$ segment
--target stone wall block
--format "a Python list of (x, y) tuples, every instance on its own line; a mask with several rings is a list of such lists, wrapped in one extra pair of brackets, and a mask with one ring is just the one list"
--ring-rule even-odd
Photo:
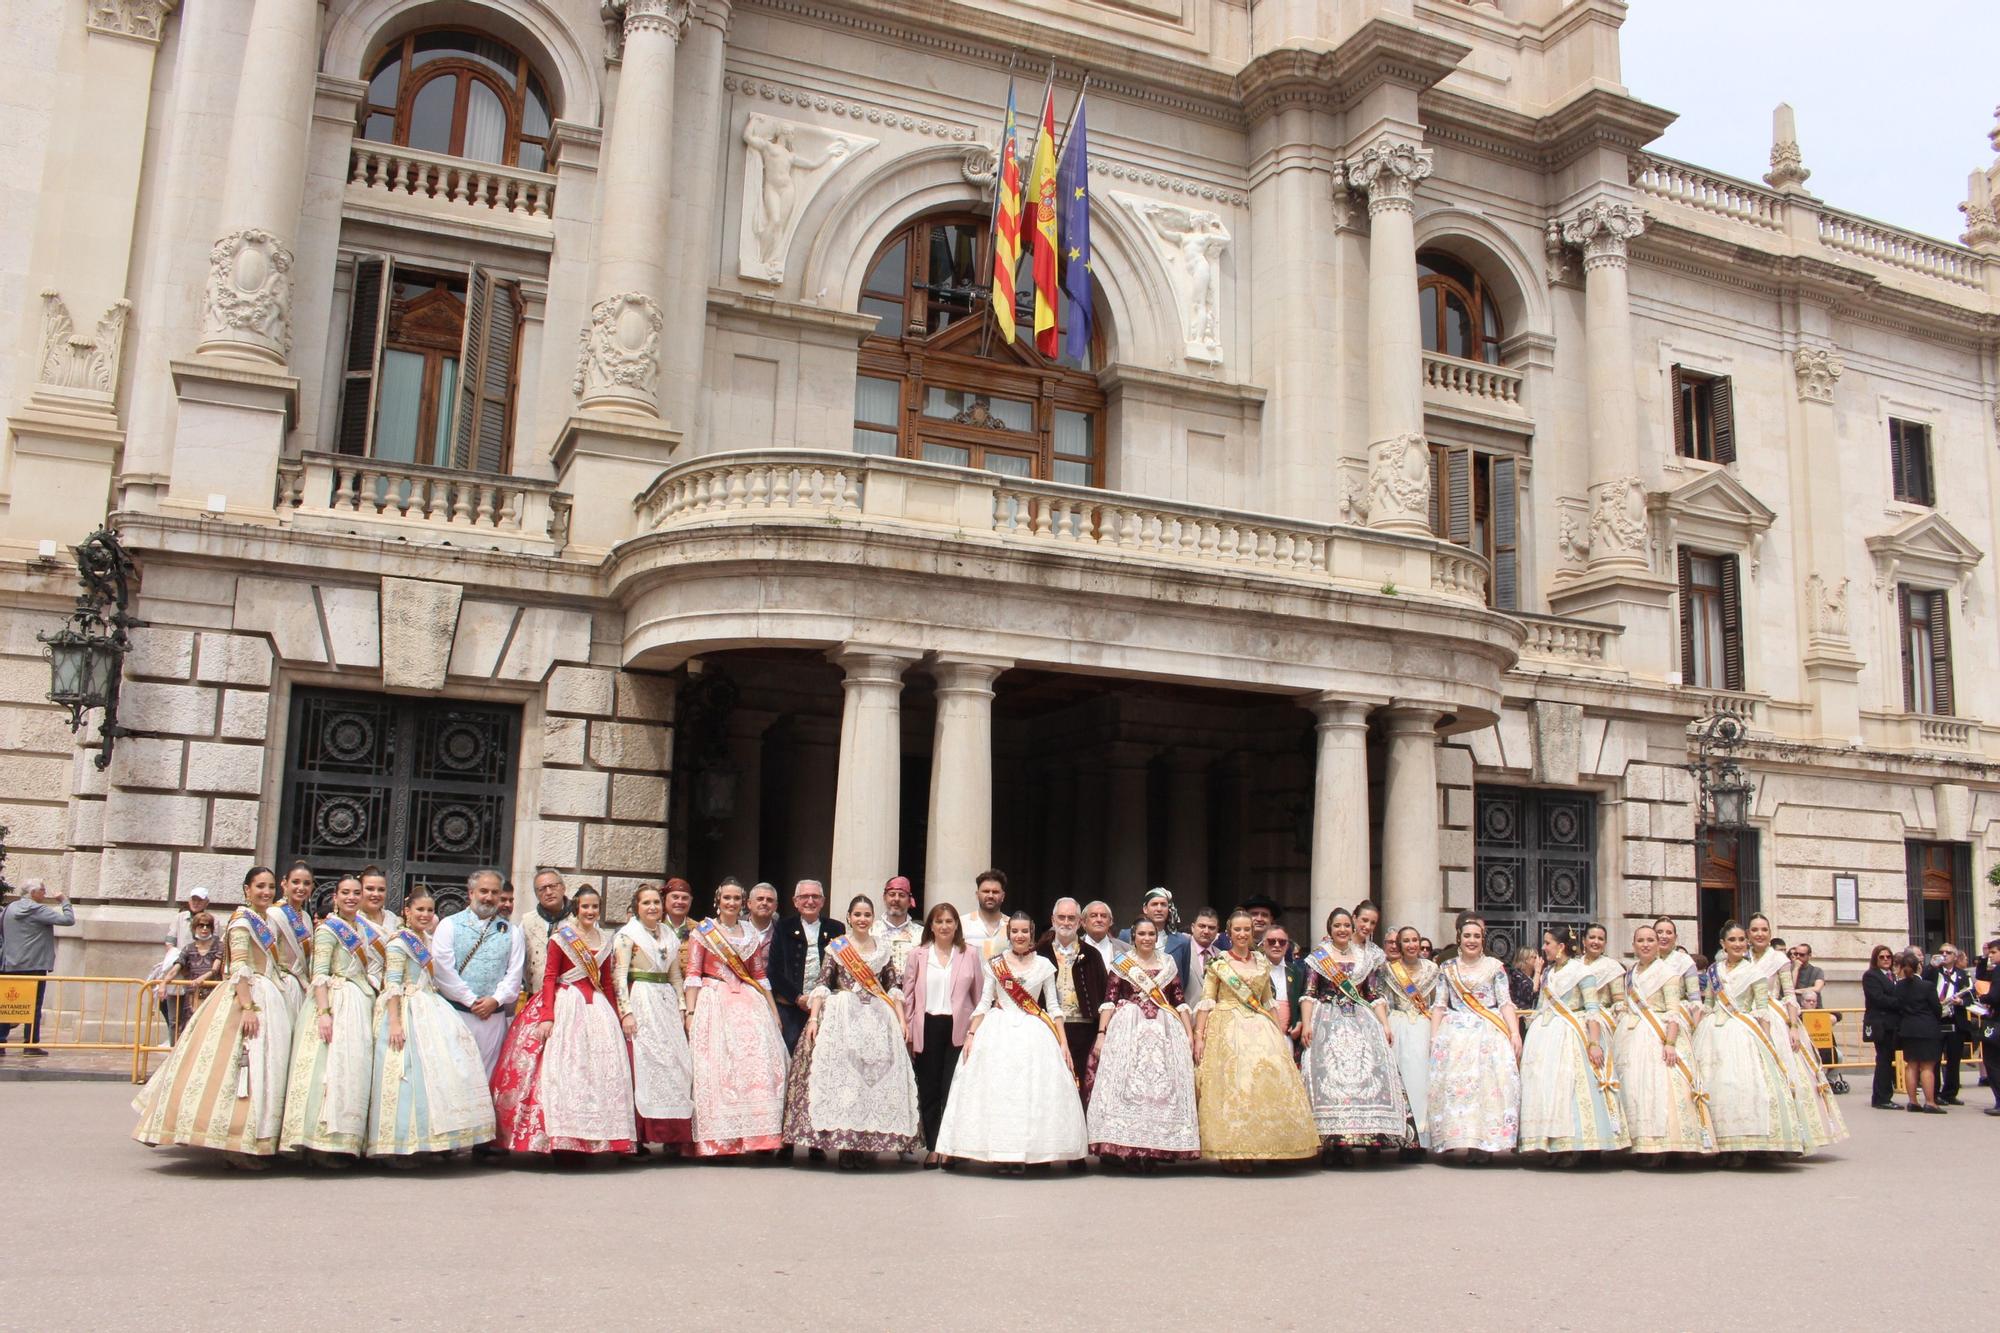
[(1632, 764), (1625, 770), (1624, 795), (1628, 801), (1657, 801), (1663, 798), (1664, 774), (1665, 770), (1659, 766), (1650, 764)]
[(195, 637), (192, 632), (172, 629), (140, 628), (131, 633), (131, 647), (126, 659), (127, 677), (147, 677), (173, 681), (186, 681), (193, 670)]
[(460, 584), (424, 580), (383, 577), (380, 598), (380, 636), (384, 687), (429, 690), (443, 689), (464, 590)]
[[(69, 833), (68, 844), (73, 848), (101, 848), (104, 843), (103, 828), (104, 802), (97, 800), (76, 800), (69, 805)], [(10, 828), (10, 839), (14, 836)]]
[(206, 832), (206, 802), (199, 797), (114, 789), (107, 799), (103, 826), (107, 841), (112, 843), (196, 847), (204, 844)]
[(178, 855), (174, 900), (184, 900), (188, 891), (195, 887), (207, 887), (211, 892), (211, 901), (240, 902), (242, 880), (256, 860), (252, 855), (206, 852), (183, 852)]
[(1438, 780), (1443, 786), (1471, 787), (1475, 781), (1474, 758), (1471, 750), (1465, 745), (1440, 745), (1437, 750), (1436, 761)]
[(560, 666), (550, 673), (545, 697), (547, 710), (551, 712), (606, 717), (613, 714), (616, 672), (609, 669), (568, 666)]
[(667, 748), (669, 733), (665, 727), (647, 724), (598, 721), (590, 725), (590, 760), (601, 767), (634, 770), (652, 773), (664, 772), (668, 766)]
[(93, 899), (103, 896), (100, 888), (101, 852), (95, 848), (74, 850), (64, 857), (64, 885), (73, 899)]
[(239, 685), (268, 688), (272, 680), (273, 654), (269, 641), (261, 637), (205, 632), (199, 636), (197, 678), (201, 683)]
[(260, 803), (254, 800), (217, 799), (213, 803), (209, 842), (215, 849), (233, 851), (252, 851), (256, 850)]
[(541, 776), (540, 789), (540, 814), (568, 816), (599, 820), (606, 815), (610, 775), (601, 772), (581, 770), (544, 769)]
[(618, 876), (606, 876), (601, 887), (604, 895), (603, 915), (606, 920), (621, 922), (631, 917), (631, 904), (639, 887), (656, 881), (640, 877)]
[(189, 745), (187, 791), (255, 796), (262, 792), (265, 750), (260, 746), (227, 744), (212, 742), (196, 742)]
[[(1474, 878), (1472, 869), (1449, 869), (1444, 872), (1445, 898), (1445, 909), (1452, 911), (1470, 910), (1473, 900), (1473, 888)], [(1425, 928), (1420, 924), (1420, 930)]]
[(379, 597), (375, 589), (323, 586), (320, 590), (320, 601), (325, 617), (328, 643), (335, 665), (368, 669), (380, 667), (382, 663)]
[(173, 739), (129, 736), (118, 743), (112, 752), (111, 779), (121, 788), (178, 792), (182, 790), (182, 763), (186, 742)]
[(1662, 783), (1661, 799), (1669, 803), (1690, 806), (1696, 800), (1697, 792), (1694, 776), (1683, 768), (1660, 767)]
[[(109, 776), (106, 770), (98, 768), (95, 762), (97, 751), (78, 749), (72, 752), (69, 764), (70, 791), (77, 795), (104, 796), (109, 790)], [(118, 750), (113, 750), (115, 759)]]
[(665, 824), (667, 816), (667, 780), (636, 773), (618, 773), (611, 778), (611, 817), (643, 824)]
[(231, 689), (223, 691), (219, 735), (233, 740), (264, 741), (268, 738), (271, 695), (261, 692)]
[(587, 723), (579, 718), (545, 715), (543, 719), (543, 744), (542, 759), (545, 764), (569, 764), (580, 765), (585, 762), (586, 731)]
[(495, 674), (501, 679), (513, 681), (539, 681), (548, 676), (553, 663), (589, 660), (591, 640), (591, 617), (587, 612), (568, 608), (528, 607), (523, 610)]
[(1623, 875), (1658, 878), (1665, 874), (1665, 850), (1663, 844), (1653, 841), (1627, 839), (1624, 843)]
[(119, 721), (134, 730), (193, 736), (212, 736), (216, 731), (218, 690), (207, 686), (129, 682), (121, 690)]
[[(54, 757), (0, 754), (0, 793), (11, 795), (39, 795), (57, 799), (63, 794), (70, 774), (70, 766), (64, 760)], [(15, 869), (10, 861), (9, 870)]]
[[(560, 868), (575, 867), (580, 861), (581, 825), (570, 822), (554, 821), (543, 818), (536, 821), (532, 832), (533, 860), (536, 865)], [(532, 892), (524, 885), (517, 897), (517, 911), (524, 911), (532, 902)]]
[(631, 875), (649, 876), (662, 873), (665, 862), (666, 840), (664, 828), (658, 827), (595, 824), (586, 826), (584, 865), (600, 873), (619, 872)]
[(51, 682), (50, 669), (47, 660), (37, 657), (0, 658), (0, 701), (29, 704), (46, 704)]
[(1439, 860), (1441, 866), (1471, 866), (1475, 860), (1474, 839), (1472, 829), (1459, 829), (1439, 830)]
[(1474, 814), (1474, 793), (1469, 787), (1447, 787), (1445, 791), (1445, 825), (1454, 828), (1468, 828), (1472, 825)]
[(1650, 838), (1653, 825), (1652, 813), (1654, 808), (1650, 803), (1638, 801), (1626, 801), (1622, 807), (1624, 829), (1623, 833), (1626, 838)]
[(673, 678), (655, 673), (620, 671), (616, 681), (616, 712), (620, 718), (641, 721), (672, 722), (675, 700), (675, 684)]
[(173, 881), (173, 853), (163, 850), (120, 848), (106, 848), (101, 855), (97, 890), (103, 898), (168, 902)]
[[(69, 844), (67, 807), (59, 805), (30, 805), (15, 803), (0, 804), (0, 825), (8, 829), (7, 843), (10, 848), (63, 849)], [(6, 795), (26, 796), (37, 793), (10, 791)]]
[(38, 708), (14, 706), (0, 708), (0, 752), (18, 753), (29, 752), (62, 756), (68, 755), (73, 745), (73, 735), (68, 728), (68, 715), (52, 706)]
[(1692, 805), (1662, 802), (1651, 806), (1650, 824), (1652, 837), (1669, 840), (1691, 840), (1695, 834), (1695, 812)]

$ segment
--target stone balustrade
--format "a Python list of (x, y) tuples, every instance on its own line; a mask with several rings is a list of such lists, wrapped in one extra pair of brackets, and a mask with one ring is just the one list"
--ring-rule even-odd
[(1616, 625), (1516, 612), (1515, 616), (1526, 626), (1527, 636), (1521, 651), (1522, 658), (1596, 670), (1617, 669), (1614, 659), (1615, 644), (1623, 628)]
[(1427, 538), (1385, 534), (1347, 525), (1314, 524), (1045, 482), (1026, 482), (978, 470), (900, 459), (794, 449), (711, 455), (669, 468), (636, 501), (642, 530), (662, 532), (713, 522), (794, 521), (867, 524), (941, 532), (963, 541), (1230, 572), (1234, 571), (1348, 586), (1369, 592), (1435, 597), (1484, 606), (1488, 572), (1484, 560), (1465, 548)]
[(1775, 231), (1781, 229), (1785, 198), (1777, 192), (1674, 160), (1642, 154), (1632, 159), (1632, 183), (1644, 194), (1693, 209)]
[(1523, 374), (1518, 370), (1426, 351), (1423, 355), (1423, 385), (1427, 402), (1433, 405), (1452, 404), (1518, 416), (1523, 412), (1522, 397)]
[(1971, 250), (1844, 213), (1821, 210), (1817, 218), (1818, 237), (1823, 245), (1884, 264), (1922, 274), (1955, 285), (1976, 289), (1983, 286), (1983, 260)]
[(475, 161), (393, 145), (357, 140), (351, 150), (348, 183), (349, 201), (401, 209), (415, 207), (431, 212), (553, 236), (554, 175)]
[(281, 522), (295, 527), (347, 531), (370, 530), (402, 540), (546, 554), (559, 554), (567, 543), (572, 500), (551, 482), (314, 452), (280, 462), (275, 501)]
[(1918, 743), (1921, 747), (1963, 750), (1972, 747), (1976, 731), (1976, 724), (1968, 720), (1941, 716), (1919, 715), (1915, 719)]
[(1707, 714), (1719, 714), (1735, 717), (1748, 729), (1764, 727), (1763, 705), (1766, 701), (1765, 696), (1739, 691), (1697, 689), (1692, 691)]

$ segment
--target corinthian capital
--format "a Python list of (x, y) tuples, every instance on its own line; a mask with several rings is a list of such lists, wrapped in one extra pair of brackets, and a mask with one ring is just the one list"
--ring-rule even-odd
[(622, 55), (625, 40), (631, 34), (642, 31), (663, 33), (673, 42), (678, 43), (686, 31), (690, 15), (690, 0), (602, 0), (601, 11), (609, 41), (615, 54)]
[(1615, 265), (1622, 268), (1628, 261), (1628, 242), (1644, 232), (1648, 216), (1636, 206), (1608, 199), (1600, 199), (1587, 204), (1562, 224), (1562, 238), (1568, 245), (1582, 249), (1586, 271), (1594, 267)]
[(179, 0), (87, 0), (86, 17), (87, 27), (93, 30), (158, 43), (161, 39), (168, 15), (175, 9)]
[(1346, 164), (1347, 180), (1351, 186), (1367, 191), (1371, 216), (1388, 209), (1412, 210), (1414, 193), (1418, 184), (1433, 173), (1433, 154), (1413, 143), (1385, 137), (1374, 142)]
[(1827, 348), (1803, 347), (1795, 350), (1794, 363), (1798, 396), (1801, 401), (1832, 404), (1835, 384), (1844, 371), (1843, 361), (1837, 353)]

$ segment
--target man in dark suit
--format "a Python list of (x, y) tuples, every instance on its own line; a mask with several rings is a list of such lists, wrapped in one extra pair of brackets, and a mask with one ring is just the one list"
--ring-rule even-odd
[(1995, 1105), (1984, 1112), (1990, 1116), (2000, 1116), (2000, 938), (1986, 941), (1983, 958), (1976, 963), (1973, 974), (1975, 991), (1974, 1000), (1981, 1011), (1974, 1019), (1982, 1048), (1982, 1059), (1985, 1081), (1995, 1100)]
[(1055, 965), (1062, 1013), (1051, 1015), (1061, 1022), (1080, 1088), (1098, 1030), (1099, 1011), (1106, 995), (1108, 975), (1102, 952), (1088, 944), (1080, 935), (1081, 909), (1075, 898), (1058, 899), (1052, 910), (1052, 927), (1040, 939), (1036, 951)]
[(1964, 1047), (1970, 1034), (1966, 1022), (1966, 1002), (1969, 995), (1970, 979), (1962, 965), (1963, 959), (1954, 945), (1946, 944), (1941, 947), (1937, 964), (1925, 970), (1924, 979), (1938, 993), (1942, 1012), (1943, 1058), (1939, 1076), (1938, 1094), (1941, 1105), (1960, 1106), (1961, 1064)]
[(844, 923), (824, 918), (825, 892), (819, 880), (800, 880), (793, 894), (794, 912), (781, 918), (775, 923), (769, 961), (769, 978), (786, 1047), (793, 1050), (809, 1018), (806, 994), (819, 977), (826, 942), (844, 933)]
[(1258, 944), (1271, 966), (1272, 995), (1274, 1011), (1291, 1042), (1296, 1060), (1300, 1049), (1299, 1038), (1303, 1015), (1303, 1000), (1307, 983), (1305, 963), (1290, 957), (1291, 944), (1287, 929), (1281, 925), (1273, 924)]

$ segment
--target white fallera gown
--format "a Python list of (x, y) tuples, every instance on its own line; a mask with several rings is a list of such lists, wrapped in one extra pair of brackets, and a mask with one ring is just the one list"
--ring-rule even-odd
[[(1062, 1043), (1046, 1023), (1022, 1010), (996, 981), (992, 963), (986, 964), (983, 995), (973, 1014), (980, 1024), (969, 1055), (955, 1074), (938, 1136), (937, 1151), (945, 1157), (997, 1163), (1038, 1163), (1078, 1160), (1088, 1155), (1086, 1119), (1076, 1085), (1064, 1061)], [(1017, 978), (1022, 988), (1048, 1012), (1059, 1012), (1055, 965), (1037, 954)]]

